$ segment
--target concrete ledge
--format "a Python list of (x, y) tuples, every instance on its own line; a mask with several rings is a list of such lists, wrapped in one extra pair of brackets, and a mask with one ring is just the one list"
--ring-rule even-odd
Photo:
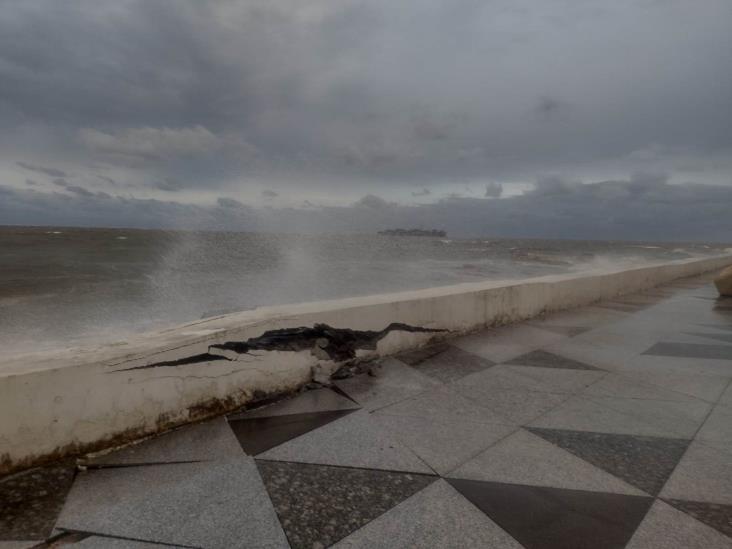
[[(313, 379), (314, 372), (331, 373), (340, 363), (329, 356), (323, 338), (287, 340), (280, 346), (263, 345), (261, 336), (275, 330), (324, 324), (350, 337), (356, 331), (370, 331), (352, 346), (358, 358), (383, 356), (422, 345), (434, 338), (477, 330), (485, 327), (520, 321), (543, 313), (585, 305), (731, 265), (732, 255), (657, 264), (632, 269), (596, 271), (515, 281), (493, 281), (390, 294), (259, 309), (217, 317), (134, 338), (123, 344), (25, 356), (0, 362), (0, 474), (67, 455), (104, 448), (233, 409), (269, 395), (292, 391)], [(247, 342), (245, 353), (209, 347), (226, 342)], [(441, 332), (409, 331), (397, 328), (382, 332), (390, 323), (401, 323), (416, 329), (445, 330)]]

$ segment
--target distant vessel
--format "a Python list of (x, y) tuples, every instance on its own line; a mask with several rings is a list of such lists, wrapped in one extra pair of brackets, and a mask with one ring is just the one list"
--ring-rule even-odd
[(438, 237), (443, 238), (447, 236), (446, 231), (442, 230), (404, 229), (399, 228), (395, 229), (391, 229), (380, 231), (377, 234), (392, 236), (417, 236)]

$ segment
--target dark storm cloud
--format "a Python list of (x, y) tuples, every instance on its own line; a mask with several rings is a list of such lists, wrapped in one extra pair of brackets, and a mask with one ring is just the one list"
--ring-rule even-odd
[[(55, 200), (105, 203), (101, 210), (123, 224), (187, 213), (194, 223), (213, 215), (209, 204), (222, 194), (256, 196), (258, 189), (274, 187), (294, 204), (324, 193), (335, 198), (369, 195), (350, 208), (317, 210), (338, 229), (350, 218), (368, 228), (398, 213), (416, 222), (429, 214), (464, 233), (502, 232), (493, 220), (502, 220), (513, 232), (521, 228), (504, 212), (533, 216), (524, 226), (564, 234), (591, 211), (601, 220), (587, 225), (588, 235), (627, 231), (607, 220), (635, 214), (629, 225), (655, 233), (677, 221), (696, 193), (703, 199), (717, 187), (679, 186), (643, 177), (588, 186), (576, 180), (615, 177), (641, 169), (670, 173), (675, 184), (683, 171), (704, 182), (732, 185), (732, 32), (732, 4), (726, 0), (655, 2), (500, 0), (489, 2), (432, 0), (403, 4), (380, 0), (309, 1), (283, 0), (121, 0), (111, 3), (88, 0), (3, 2), (0, 19), (0, 166), (33, 171), (65, 182), (66, 189)], [(437, 204), (408, 208), (390, 202), (394, 196), (428, 196), (410, 189), (426, 187), (439, 197), (449, 182), (530, 181), (543, 173), (562, 173), (570, 177), (543, 178), (527, 196), (504, 198), (511, 187), (489, 182), (484, 199), (453, 195)], [(195, 191), (199, 205), (90, 196), (67, 188), (73, 183), (99, 179), (110, 193), (117, 181), (155, 193)], [(304, 213), (292, 209), (281, 226), (312, 225), (311, 204)], [(235, 208), (218, 203), (225, 223), (238, 223)], [(52, 202), (39, 194), (34, 196), (41, 209)], [(320, 187), (312, 197), (305, 192), (313, 181)], [(593, 204), (626, 210), (608, 213)], [(85, 209), (79, 221), (92, 219)], [(703, 227), (715, 220), (698, 218)]]
[(16, 162), (16, 164), (21, 167), (27, 170), (35, 172), (40, 173), (53, 177), (65, 177), (68, 175), (66, 173), (58, 169), (35, 165), (20, 161)]
[(219, 197), (217, 200), (217, 205), (222, 208), (227, 208), (240, 209), (246, 207), (243, 203), (237, 200), (227, 197)]
[(500, 0), (491, 3), (430, 1), (400, 6), (388, 1), (301, 2), (285, 0), (210, 1), (122, 0), (111, 5), (90, 0), (29, 0), (4, 6), (0, 22), (1, 126), (46, 125), (54, 128), (59, 151), (70, 156), (91, 155), (161, 174), (194, 172), (188, 186), (209, 186), (232, 174), (314, 174), (348, 185), (354, 176), (393, 181), (464, 176), (523, 174), (602, 161), (622, 161), (627, 155), (652, 143), (682, 147), (699, 157), (732, 147), (732, 73), (727, 69), (732, 46), (732, 4), (724, 0), (702, 2), (557, 2)]
[(84, 197), (91, 197), (96, 194), (83, 187), (76, 185), (67, 185), (66, 188), (67, 191), (78, 195)]
[(145, 200), (127, 197), (103, 197), (99, 194), (79, 196), (62, 193), (45, 193), (1, 187), (0, 217), (10, 223), (33, 223), (67, 225), (74, 219), (84, 225), (128, 225), (138, 227), (191, 227), (203, 229), (252, 230), (271, 232), (368, 232), (397, 227), (444, 228), (453, 236), (577, 238), (690, 241), (705, 240), (732, 243), (732, 187), (691, 184), (670, 185), (662, 175), (639, 174), (629, 178), (588, 184), (552, 177), (542, 178), (532, 190), (522, 195), (499, 199), (456, 197), (433, 204), (414, 206), (398, 205), (375, 195), (367, 195), (349, 207), (278, 208), (255, 209), (229, 197), (219, 197), (215, 206), (194, 206), (172, 201)]
[(502, 195), (503, 191), (503, 184), (492, 182), (486, 185), (485, 190), (484, 196), (488, 198), (498, 198)]
[(425, 188), (420, 191), (414, 191), (410, 194), (415, 197), (429, 196), (432, 192), (428, 189)]

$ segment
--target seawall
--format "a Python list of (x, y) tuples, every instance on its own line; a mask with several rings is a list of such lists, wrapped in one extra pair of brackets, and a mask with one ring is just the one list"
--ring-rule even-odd
[(492, 281), (389, 294), (265, 308), (220, 316), (133, 338), (121, 345), (30, 355), (0, 361), (0, 474), (63, 456), (105, 448), (240, 407), (265, 397), (292, 391), (313, 379), (329, 375), (351, 358), (375, 358), (423, 345), (431, 340), (531, 318), (542, 313), (567, 309), (642, 290), (680, 278), (722, 268), (732, 263), (732, 254), (614, 270), (605, 270), (510, 281)]

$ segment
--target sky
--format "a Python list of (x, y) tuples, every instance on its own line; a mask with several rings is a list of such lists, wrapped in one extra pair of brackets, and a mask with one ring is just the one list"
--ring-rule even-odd
[(241, 1), (149, 0), (0, 0), (0, 224), (193, 228), (290, 232), (368, 232), (393, 227), (441, 228), (456, 236), (521, 236), (528, 237), (732, 241), (732, 2), (725, 0), (421, 0), (398, 2), (383, 0), (251, 0)]

